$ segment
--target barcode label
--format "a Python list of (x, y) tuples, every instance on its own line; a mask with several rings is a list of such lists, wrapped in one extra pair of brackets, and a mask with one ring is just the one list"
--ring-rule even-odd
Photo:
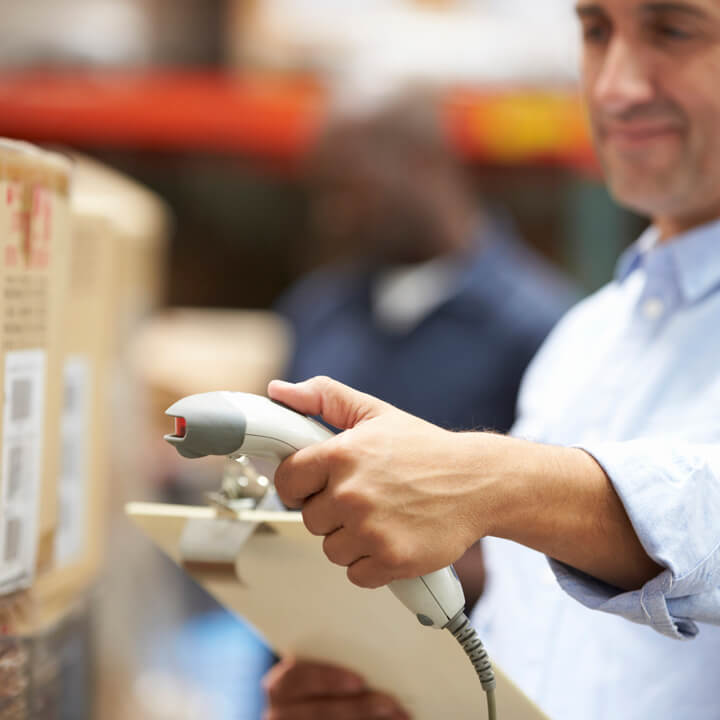
[(60, 567), (73, 559), (81, 552), (86, 536), (86, 513), (88, 473), (88, 457), (90, 425), (90, 366), (86, 357), (78, 355), (66, 358), (64, 369), (63, 412), (61, 423), (61, 452), (60, 475), (58, 480), (59, 508), (58, 525), (55, 540), (55, 562)]
[(24, 457), (23, 459), (24, 448), (18, 445), (14, 445), (8, 448), (8, 474), (6, 480), (8, 488), (7, 491), (7, 496), (10, 501), (16, 498), (21, 491), (24, 465)]
[(6, 353), (5, 362), (2, 444), (2, 465), (0, 507), (0, 593), (10, 592), (29, 585), (34, 574), (40, 482), (42, 466), (46, 356), (43, 350), (26, 350)]
[(14, 422), (26, 420), (30, 416), (32, 403), (32, 392), (33, 386), (31, 381), (25, 378), (13, 380), (11, 387), (10, 398), (10, 412), (11, 418)]
[(20, 559), (21, 547), (21, 542), (23, 523), (21, 518), (16, 517), (12, 517), (7, 519), (5, 530), (4, 561), (7, 564), (17, 563)]

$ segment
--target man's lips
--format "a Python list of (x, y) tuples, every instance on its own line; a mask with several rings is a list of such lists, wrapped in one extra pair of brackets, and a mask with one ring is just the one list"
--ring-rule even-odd
[(621, 144), (633, 146), (671, 138), (676, 138), (681, 135), (682, 131), (678, 126), (673, 125), (632, 124), (634, 125), (610, 125), (602, 127), (602, 138), (607, 141), (616, 142)]

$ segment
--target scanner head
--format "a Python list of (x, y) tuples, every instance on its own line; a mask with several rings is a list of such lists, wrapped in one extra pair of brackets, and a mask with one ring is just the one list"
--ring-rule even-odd
[(164, 439), (185, 458), (197, 458), (214, 455), (230, 455), (240, 449), (245, 439), (247, 421), (243, 412), (229, 400), (230, 392), (218, 391), (187, 396), (170, 406), (165, 414), (175, 418), (175, 433), (165, 435)]

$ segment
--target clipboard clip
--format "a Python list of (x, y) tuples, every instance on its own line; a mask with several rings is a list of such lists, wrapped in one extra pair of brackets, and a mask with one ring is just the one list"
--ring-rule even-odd
[(216, 509), (217, 517), (213, 519), (196, 519), (187, 521), (181, 537), (179, 550), (184, 563), (204, 563), (230, 565), (234, 566), (235, 559), (249, 537), (263, 528), (263, 524), (242, 518), (243, 512), (255, 510), (278, 510), (282, 508), (272, 484), (264, 475), (260, 474), (247, 457), (243, 456), (236, 459), (228, 459), (224, 466), (220, 490), (206, 493), (205, 498), (209, 505)]
[(204, 494), (206, 502), (225, 517), (235, 517), (243, 511), (258, 509), (271, 491), (272, 485), (267, 477), (259, 473), (247, 456), (242, 455), (237, 458), (227, 460), (224, 464), (220, 490)]

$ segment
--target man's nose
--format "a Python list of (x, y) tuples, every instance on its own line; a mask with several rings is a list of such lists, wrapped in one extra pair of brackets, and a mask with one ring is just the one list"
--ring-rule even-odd
[(654, 90), (649, 64), (644, 57), (625, 40), (615, 37), (608, 48), (599, 74), (596, 78), (593, 93), (594, 99), (606, 112), (617, 113), (639, 104), (653, 100)]

